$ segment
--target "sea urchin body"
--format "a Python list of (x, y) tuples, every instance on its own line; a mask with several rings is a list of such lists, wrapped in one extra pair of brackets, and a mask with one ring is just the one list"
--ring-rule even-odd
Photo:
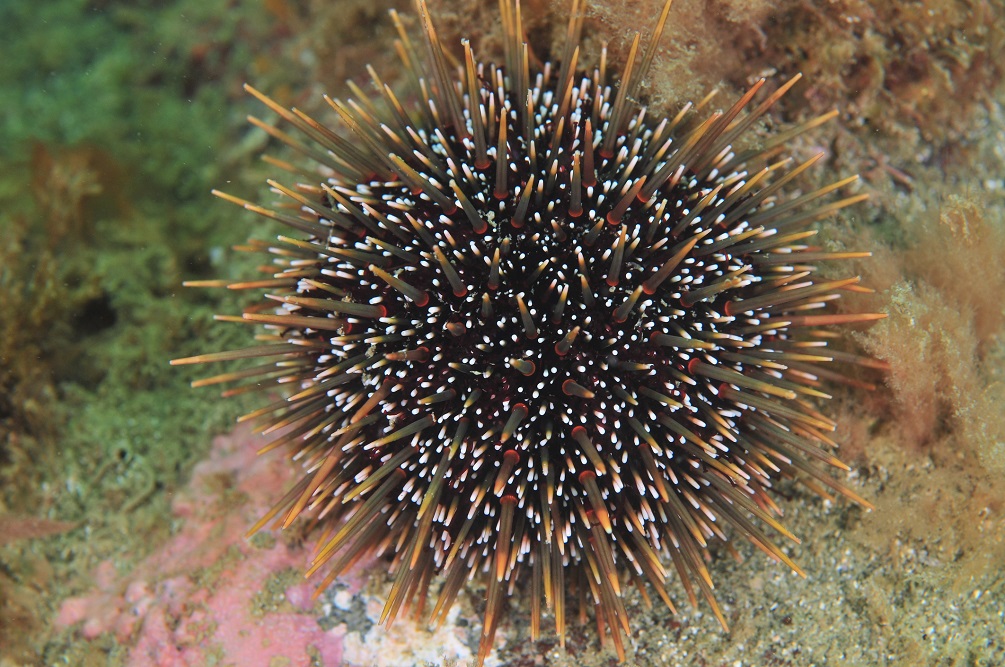
[(609, 634), (621, 656), (629, 626), (621, 592), (629, 581), (673, 605), (666, 590), (672, 564), (692, 603), (700, 592), (721, 620), (701, 550), (731, 529), (796, 570), (767, 530), (789, 538), (767, 489), (776, 477), (789, 476), (857, 498), (811, 462), (842, 465), (831, 455), (833, 422), (814, 408), (822, 380), (840, 377), (827, 363), (860, 359), (831, 349), (828, 325), (875, 319), (879, 315), (835, 313), (828, 306), (857, 279), (820, 280), (816, 264), (865, 254), (828, 252), (806, 244), (814, 221), (861, 198), (814, 204), (853, 178), (786, 200), (785, 187), (821, 156), (795, 166), (776, 155), (786, 140), (830, 117), (814, 119), (745, 154), (732, 150), (737, 139), (800, 78), (795, 76), (751, 109), (763, 80), (724, 112), (707, 113), (708, 100), (655, 123), (635, 101), (667, 18), (668, 1), (644, 50), (637, 34), (615, 87), (602, 53), (599, 66), (584, 69), (578, 47), (583, 7), (574, 0), (565, 49), (557, 63), (536, 67), (523, 39), (518, 0), (502, 0), (504, 63), (479, 63), (466, 41), (459, 66), (450, 67), (422, 0), (417, 1), (424, 40), (414, 45), (400, 25), (399, 50), (419, 102), (412, 107), (373, 74), (377, 97), (343, 101), (325, 98), (349, 132), (342, 134), (249, 88), (250, 92), (308, 139), (305, 143), (262, 121), (254, 122), (312, 160), (310, 171), (273, 160), (302, 179), (297, 185), (270, 184), (286, 201), (273, 210), (217, 193), (303, 234), (251, 246), (273, 255), (275, 265), (261, 281), (198, 283), (267, 290), (266, 298), (233, 319), (267, 326), (259, 346), (179, 360), (188, 363), (260, 358), (267, 363), (200, 381), (200, 385), (250, 379), (252, 387), (285, 386), (289, 395), (246, 416), (275, 437), (265, 448), (287, 447), (309, 472), (261, 522), (288, 525), (305, 511), (319, 524), (320, 542), (309, 572), (328, 570), (322, 588), (364, 554), (390, 554), (394, 581), (382, 616), (392, 620), (404, 604), (422, 608), (435, 576), (441, 576), (431, 619), (440, 622), (467, 580), (484, 582), (487, 599), (479, 663), (488, 653), (506, 599), (526, 574), (534, 637), (547, 607), (564, 642), (567, 593), (594, 609), (601, 638)]

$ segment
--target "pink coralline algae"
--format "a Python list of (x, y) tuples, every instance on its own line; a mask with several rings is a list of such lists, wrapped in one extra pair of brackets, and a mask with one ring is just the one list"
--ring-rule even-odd
[[(273, 457), (256, 457), (256, 445), (246, 429), (215, 440), (209, 459), (196, 466), (189, 486), (177, 495), (171, 508), (181, 527), (173, 537), (127, 573), (121, 575), (110, 561), (103, 562), (94, 574), (95, 590), (64, 601), (56, 622), (63, 626), (77, 626), (81, 636), (90, 640), (108, 632), (129, 649), (128, 665), (165, 667), (228, 664), (250, 667), (276, 665), (342, 665), (344, 624), (325, 631), (318, 623), (311, 598), (312, 584), (286, 574), (300, 570), (309, 559), (306, 548), (279, 543), (248, 542), (244, 533), (267, 509), (278, 493), (283, 493), (291, 474), (288, 463)], [(359, 578), (339, 578), (354, 594), (361, 586)], [(276, 592), (265, 584), (270, 581), (288, 582)]]

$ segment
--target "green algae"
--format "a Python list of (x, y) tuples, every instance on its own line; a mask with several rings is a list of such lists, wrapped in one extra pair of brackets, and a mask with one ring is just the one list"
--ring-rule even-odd
[(110, 557), (123, 571), (170, 533), (170, 496), (207, 449), (212, 435), (225, 430), (247, 401), (220, 402), (187, 387), (197, 373), (168, 367), (168, 359), (243, 344), (247, 331), (212, 325), (212, 313), (240, 311), (236, 294), (181, 288), (182, 281), (248, 269), (250, 261), (228, 249), (248, 236), (229, 207), (209, 196), (213, 185), (245, 183), (232, 173), (255, 173), (241, 121), (248, 108), (239, 81), (252, 75), (252, 46), (276, 28), (263, 11), (230, 12), (230, 2), (198, 1), (108, 3), (63, 0), (50, 3), (5, 3), (0, 10), (0, 38), (6, 56), (0, 60), (0, 178), (0, 512), (79, 521), (81, 529), (43, 542), (16, 543), (0, 552), (0, 564), (20, 563), (26, 553), (51, 564), (53, 574), (41, 585), (33, 585), (13, 566), (0, 575), (0, 599), (25, 599), (29, 612), (3, 624), (0, 657), (22, 664), (87, 663), (100, 654), (122, 655), (104, 639), (86, 651), (48, 625), (62, 596), (85, 588), (94, 566)]

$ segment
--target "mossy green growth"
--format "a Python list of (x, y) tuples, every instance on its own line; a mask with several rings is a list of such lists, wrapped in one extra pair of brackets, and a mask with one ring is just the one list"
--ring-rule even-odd
[[(59, 0), (41, 3), (1, 3), (0, 40), (6, 47), (0, 65), (0, 256), (0, 513), (41, 516), (78, 523), (77, 529), (47, 541), (9, 546), (7, 551), (30, 548), (53, 569), (45, 588), (20, 585), (17, 565), (0, 554), (0, 566), (14, 577), (0, 581), (0, 596), (18, 595), (30, 610), (1, 640), (5, 657), (40, 657), (44, 664), (69, 663), (116, 664), (125, 659), (119, 648), (78, 642), (70, 631), (56, 632), (49, 626), (60, 599), (86, 585), (99, 562), (108, 561), (127, 572), (172, 530), (170, 501), (217, 433), (225, 431), (252, 402), (241, 398), (221, 401), (215, 388), (192, 391), (190, 381), (215, 369), (173, 368), (169, 359), (249, 344), (249, 328), (215, 323), (212, 314), (240, 312), (241, 293), (182, 288), (183, 280), (249, 275), (256, 261), (229, 248), (246, 240), (250, 226), (240, 212), (210, 196), (210, 188), (221, 187), (250, 197), (262, 180), (256, 156), (265, 133), (248, 131), (244, 117), (256, 109), (239, 88), (244, 80), (261, 80), (263, 68), (283, 65), (281, 52), (273, 61), (253, 61), (283, 30), (259, 3), (236, 8), (226, 0), (129, 1)], [(253, 235), (266, 239), (273, 231), (258, 224)]]
[(122, 516), (124, 507), (134, 512), (180, 484), (214, 434), (227, 428), (245, 406), (241, 399), (221, 402), (215, 390), (191, 391), (189, 381), (213, 369), (177, 369), (167, 365), (170, 358), (248, 344), (249, 330), (213, 323), (213, 312), (239, 312), (240, 294), (181, 288), (182, 280), (248, 274), (254, 261), (228, 249), (248, 236), (236, 210), (210, 196), (210, 188), (228, 183), (229, 173), (250, 174), (250, 180), (229, 184), (232, 190), (257, 180), (243, 118), (253, 108), (240, 90), (240, 81), (254, 77), (251, 52), (276, 30), (260, 6), (239, 10), (223, 0), (112, 3), (89, 0), (61, 0), (50, 3), (6, 3), (0, 10), (0, 39), (7, 46), (0, 70), (0, 240), (0, 511), (35, 513), (39, 507), (64, 520), (85, 520), (93, 531), (84, 560), (104, 558), (114, 552), (141, 555), (147, 535), (128, 526), (137, 519)]

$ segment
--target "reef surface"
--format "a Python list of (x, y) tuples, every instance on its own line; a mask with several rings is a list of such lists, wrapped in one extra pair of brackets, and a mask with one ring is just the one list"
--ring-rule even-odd
[[(403, 617), (387, 632), (374, 623), (390, 583), (381, 562), (364, 563), (315, 601), (300, 574), (313, 542), (297, 529), (247, 540), (242, 536), (294, 472), (281, 456), (256, 459), (251, 435), (231, 425), (254, 397), (217, 400), (211, 390), (191, 390), (193, 374), (166, 366), (169, 358), (240, 346), (248, 331), (212, 322), (212, 313), (237, 311), (240, 294), (180, 288), (182, 280), (247, 275), (251, 260), (229, 247), (278, 232), (208, 196), (215, 186), (255, 200), (269, 170), (257, 160), (267, 138), (244, 121), (262, 110), (240, 90), (245, 80), (287, 104), (320, 111), (322, 92), (345, 96), (347, 77), (364, 87), (368, 62), (391, 84), (399, 77), (386, 10), (395, 6), (414, 29), (409, 3), (384, 0), (230, 2), (225, 0), (112, 3), (104, 0), (61, 0), (0, 7), (0, 101), (6, 111), (0, 119), (0, 665), (461, 665), (477, 643), (481, 591), (470, 590), (439, 633)], [(783, 486), (786, 525), (803, 540), (787, 551), (810, 576), (802, 580), (738, 540), (739, 561), (716, 551), (710, 571), (732, 632), (724, 635), (706, 608), (682, 605), (676, 617), (629, 599), (635, 634), (629, 647), (629, 665), (1005, 665), (1005, 522), (1005, 425), (1000, 407), (1005, 399), (1005, 176), (1005, 7), (981, 0), (855, 1), (678, 0), (644, 94), (654, 108), (670, 111), (718, 86), (727, 101), (760, 76), (806, 76), (763, 123), (765, 133), (837, 107), (840, 117), (802, 138), (792, 147), (797, 156), (824, 149), (826, 166), (807, 177), (805, 189), (857, 171), (871, 199), (821, 226), (829, 246), (867, 246), (876, 256), (856, 268), (877, 293), (858, 297), (890, 318), (850, 334), (856, 345), (892, 365), (883, 387), (873, 392), (835, 389), (841, 458), (854, 468), (849, 484), (877, 506), (872, 513)], [(528, 611), (515, 606), (501, 629), (492, 665), (613, 665), (614, 651), (598, 647), (591, 628), (573, 629), (567, 654), (552, 635), (528, 643)], [(584, 54), (609, 39), (612, 63), (625, 56), (635, 28), (648, 25), (660, 1), (592, 0), (589, 5)], [(500, 49), (494, 0), (429, 0), (445, 45), (470, 36), (480, 54)], [(564, 39), (564, 2), (525, 1), (529, 40), (542, 56)]]

